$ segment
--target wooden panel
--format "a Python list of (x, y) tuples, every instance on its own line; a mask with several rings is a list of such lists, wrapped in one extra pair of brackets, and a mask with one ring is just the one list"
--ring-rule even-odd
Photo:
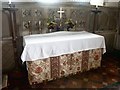
[(2, 68), (3, 72), (8, 71), (14, 68), (15, 64), (14, 56), (13, 49), (13, 45), (11, 40), (3, 40), (2, 45)]

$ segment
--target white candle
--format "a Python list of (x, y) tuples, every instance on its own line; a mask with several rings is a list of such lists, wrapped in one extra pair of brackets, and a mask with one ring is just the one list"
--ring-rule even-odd
[(11, 0), (9, 0), (9, 4), (11, 4)]

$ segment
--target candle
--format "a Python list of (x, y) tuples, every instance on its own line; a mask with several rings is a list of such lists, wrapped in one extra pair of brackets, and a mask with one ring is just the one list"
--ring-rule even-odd
[(11, 0), (9, 0), (9, 4), (11, 4)]

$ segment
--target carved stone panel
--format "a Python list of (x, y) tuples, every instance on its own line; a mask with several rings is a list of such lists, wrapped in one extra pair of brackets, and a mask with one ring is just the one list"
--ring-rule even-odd
[(32, 9), (28, 8), (24, 8), (26, 9), (21, 9), (21, 13), (22, 15), (21, 19), (22, 21), (21, 20), (22, 26), (22, 30), (23, 30), (22, 34), (25, 35), (29, 34), (42, 33), (42, 32), (41, 28), (42, 30), (44, 23), (43, 25), (44, 19), (44, 13), (43, 15), (44, 9), (42, 8), (30, 8)]
[(85, 30), (86, 24), (86, 20), (87, 18), (86, 13), (84, 9), (83, 10), (79, 8), (75, 8), (70, 10), (71, 11), (70, 14), (70, 18), (74, 21), (76, 29), (77, 30)]
[[(25, 35), (37, 33), (47, 33), (48, 31), (48, 22), (53, 21), (59, 26), (60, 30), (67, 30), (66, 27), (67, 29), (66, 21), (67, 23), (70, 18), (74, 24), (74, 27), (70, 30), (81, 30), (92, 31), (93, 27), (94, 27), (93, 23), (94, 19), (94, 13), (91, 12), (91, 9), (95, 8), (91, 6), (87, 6), (81, 5), (83, 6), (77, 5), (66, 5), (68, 4), (60, 5), (47, 5), (45, 6), (41, 4), (37, 5), (39, 4), (31, 3), (29, 6), (29, 2), (26, 6), (22, 5), (24, 3), (21, 3), (21, 6), (25, 6), (23, 7), (18, 8), (19, 14), (17, 17), (17, 18), (19, 21), (19, 29), (21, 33), (21, 35)], [(102, 12), (97, 15), (98, 21), (97, 30), (105, 30), (112, 29), (110, 30), (116, 29), (117, 17), (117, 9), (115, 8), (111, 8), (99, 7), (99, 8), (101, 11)], [(62, 11), (64, 11), (64, 13), (62, 13), (62, 18), (60, 18), (60, 13), (57, 12), (60, 11), (60, 7), (62, 7)], [(54, 31), (56, 31), (58, 30), (57, 26), (56, 26)]]
[(24, 18), (29, 17), (31, 17), (32, 14), (31, 9), (22, 9), (22, 15)]

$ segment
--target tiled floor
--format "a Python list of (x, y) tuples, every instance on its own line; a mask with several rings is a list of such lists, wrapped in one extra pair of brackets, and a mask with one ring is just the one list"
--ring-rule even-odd
[[(120, 82), (120, 58), (118, 54), (120, 53), (115, 53), (117, 54), (110, 54), (104, 55), (102, 60), (101, 67), (96, 69), (81, 73), (75, 74), (77, 75), (72, 75), (68, 77), (66, 77), (52, 81), (45, 83), (47, 84), (40, 84), (35, 86), (38, 88), (102, 88), (109, 85), (114, 83), (116, 82)], [(8, 81), (9, 87), (8, 87), (2, 90), (7, 90), (11, 89), (18, 90), (28, 90), (32, 88), (29, 85), (27, 78), (25, 74), (21, 77), (14, 77), (14, 75), (13, 74), (9, 74), (9, 79)]]

